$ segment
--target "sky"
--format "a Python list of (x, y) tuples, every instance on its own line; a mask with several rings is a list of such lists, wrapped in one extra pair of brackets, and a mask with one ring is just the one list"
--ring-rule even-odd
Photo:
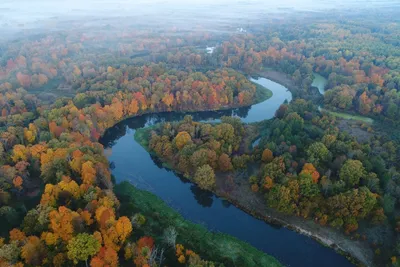
[(5, 29), (9, 30), (18, 29), (28, 29), (37, 25), (46, 25), (45, 22), (51, 20), (58, 20), (76, 18), (82, 19), (120, 17), (134, 17), (143, 21), (150, 20), (158, 20), (162, 22), (163, 19), (170, 21), (174, 19), (184, 24), (186, 20), (236, 19), (237, 20), (251, 18), (258, 14), (265, 13), (282, 12), (288, 8), (303, 11), (320, 11), (326, 9), (365, 7), (377, 5), (385, 5), (388, 3), (400, 2), (399, 0), (278, 0), (280, 1), (272, 0), (0, 0), (0, 29)]

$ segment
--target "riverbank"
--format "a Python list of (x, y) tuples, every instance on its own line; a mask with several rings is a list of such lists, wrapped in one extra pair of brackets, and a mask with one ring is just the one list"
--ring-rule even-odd
[(313, 101), (314, 104), (322, 103), (323, 99), (323, 97), (320, 93), (319, 88), (312, 86), (307, 93), (307, 95), (305, 95), (303, 91), (301, 91), (299, 87), (295, 84), (291, 78), (291, 77), (284, 73), (270, 69), (264, 69), (264, 70), (257, 72), (256, 75), (262, 77), (269, 79), (282, 85), (289, 89), (293, 95), (293, 98), (302, 98), (304, 99)]
[[(361, 240), (352, 240), (342, 232), (326, 226), (321, 226), (309, 219), (305, 219), (292, 215), (287, 215), (276, 211), (267, 207), (263, 196), (259, 193), (254, 193), (251, 189), (251, 185), (248, 180), (248, 177), (244, 177), (243, 174), (238, 172), (233, 175), (233, 179), (227, 179), (227, 176), (232, 177), (232, 173), (216, 175), (216, 189), (212, 191), (215, 195), (228, 201), (238, 208), (255, 217), (275, 225), (282, 226), (299, 233), (310, 237), (317, 241), (323, 245), (331, 248), (343, 255), (356, 265), (363, 266), (373, 266), (373, 252), (368, 243)], [(148, 135), (153, 128), (143, 128), (136, 131), (135, 136), (135, 140), (145, 149), (154, 156), (157, 157), (154, 153), (150, 152), (148, 146)], [(163, 166), (172, 170), (176, 173), (180, 173), (169, 166), (169, 162)], [(192, 179), (188, 179), (191, 183), (195, 183)]]
[(255, 102), (251, 105), (257, 104), (263, 102), (267, 100), (273, 96), (273, 94), (271, 90), (260, 85), (256, 83), (252, 82), (256, 87), (256, 95), (254, 100)]
[(237, 104), (230, 106), (222, 106), (218, 108), (204, 108), (200, 107), (197, 109), (171, 110), (147, 110), (144, 112), (138, 113), (132, 116), (127, 116), (123, 118), (117, 122), (111, 127), (101, 132), (101, 137), (98, 141), (104, 145), (104, 138), (107, 134), (108, 130), (118, 126), (118, 125), (124, 121), (137, 118), (143, 118), (148, 115), (167, 114), (179, 114), (204, 113), (210, 112), (211, 113), (216, 113), (213, 115), (218, 115), (218, 118), (222, 116), (231, 116), (234, 112), (244, 110), (247, 112), (248, 109), (266, 101), (274, 96), (273, 92), (265, 86), (262, 86), (253, 81), (251, 81), (256, 87), (256, 93), (252, 103), (247, 105), (241, 105)]
[[(315, 223), (311, 220), (305, 220), (301, 218), (280, 213), (268, 208), (262, 195), (255, 194), (250, 190), (251, 186), (248, 181), (248, 177), (244, 177), (235, 180), (235, 186), (222, 184), (228, 179), (223, 179), (217, 177), (217, 188), (230, 188), (229, 193), (218, 189), (213, 192), (218, 196), (228, 200), (233, 204), (244, 211), (253, 216), (273, 224), (281, 225), (285, 227), (310, 237), (314, 239), (325, 246), (331, 247), (340, 253), (345, 255), (357, 264), (369, 266), (373, 264), (373, 251), (365, 241), (351, 239), (343, 233), (331, 228), (325, 226), (323, 227)], [(270, 70), (262, 74), (269, 78), (283, 84), (291, 90), (299, 90), (287, 75), (274, 71)], [(135, 134), (135, 140), (145, 148), (149, 152), (146, 137), (151, 129), (138, 129)], [(319, 94), (318, 88), (315, 87), (316, 93)], [(168, 164), (163, 166), (170, 169)]]
[(352, 240), (342, 232), (336, 230), (327, 226), (321, 226), (310, 219), (305, 219), (297, 216), (284, 214), (267, 207), (263, 195), (259, 193), (254, 193), (251, 189), (251, 185), (248, 181), (247, 177), (242, 177), (241, 174), (235, 174), (234, 179), (234, 184), (229, 183), (229, 194), (220, 188), (226, 188), (227, 180), (221, 176), (217, 176), (217, 189), (213, 192), (218, 196), (224, 198), (247, 213), (255, 217), (263, 220), (269, 223), (279, 225), (295, 231), (299, 233), (310, 237), (322, 244), (335, 250), (339, 253), (343, 255), (356, 265), (373, 266), (373, 252), (368, 243), (361, 240)]
[(299, 89), (298, 88), (290, 78), (287, 74), (277, 71), (270, 69), (265, 69), (261, 71), (256, 73), (256, 75), (269, 79), (282, 85), (286, 87), (291, 91), (296, 91)]
[[(202, 258), (224, 264), (226, 266), (250, 266), (258, 267), (260, 266), (273, 267), (283, 266), (274, 258), (257, 249), (245, 242), (226, 234), (209, 232), (206, 227), (185, 220), (179, 213), (170, 207), (162, 200), (152, 193), (142, 190), (136, 188), (128, 182), (122, 182), (114, 186), (114, 191), (121, 203), (120, 211), (122, 215), (130, 217), (138, 213), (142, 214), (146, 218), (146, 222), (139, 228), (134, 230), (134, 235), (140, 237), (144, 235), (151, 236), (160, 244), (163, 242), (163, 233), (166, 228), (173, 227), (177, 233), (176, 243), (183, 244), (185, 248), (190, 249), (199, 254)], [(165, 252), (166, 260), (170, 261), (171, 266), (176, 266), (174, 250), (170, 249)]]
[[(256, 74), (260, 76), (264, 77), (281, 84), (288, 88), (292, 93), (295, 98), (297, 96), (308, 100), (312, 100), (314, 104), (321, 103), (323, 102), (323, 95), (324, 91), (322, 88), (318, 88), (318, 85), (325, 86), (326, 82), (320, 81), (316, 83), (310, 88), (309, 97), (305, 97), (304, 95), (299, 95), (299, 89), (297, 85), (295, 85), (293, 81), (287, 74), (269, 69), (267, 69)], [(355, 114), (334, 111), (323, 108), (321, 108), (321, 111), (328, 113), (336, 117), (347, 120), (354, 120), (359, 121), (370, 124), (373, 124), (374, 120), (371, 118)], [(319, 79), (326, 79), (319, 75)]]
[[(286, 224), (279, 220), (285, 220), (286, 216), (282, 218), (272, 215), (268, 212), (260, 213), (260, 219), (273, 221), (277, 219), (275, 225), (284, 225), (285, 229), (274, 232), (275, 227), (273, 223), (266, 224), (242, 212), (247, 207), (242, 203), (235, 203), (234, 199), (229, 200), (237, 206), (241, 204), (240, 209), (226, 209), (220, 205), (222, 201), (228, 205), (228, 201), (220, 200), (223, 198), (228, 199), (223, 193), (214, 192), (222, 198), (217, 199), (209, 192), (199, 192), (196, 186), (188, 184), (188, 180), (178, 177), (153, 154), (149, 155), (143, 147), (147, 146), (134, 140), (128, 129), (136, 131), (135, 135), (139, 134), (141, 128), (152, 125), (158, 122), (182, 120), (185, 113), (179, 112), (160, 113), (129, 120), (116, 126), (116, 136), (112, 137), (112, 130), (109, 135), (110, 145), (116, 153), (111, 158), (119, 167), (113, 171), (119, 180), (128, 180), (141, 188), (152, 192), (166, 201), (170, 205), (179, 207), (180, 213), (185, 214), (190, 220), (199, 221), (205, 221), (214, 228), (249, 242), (254, 246), (276, 257), (282, 261), (294, 266), (309, 266), (314, 263), (326, 263), (326, 266), (350, 266), (349, 262), (343, 257), (336, 254), (333, 250), (323, 247), (310, 239), (297, 234), (296, 231), (310, 236), (314, 233), (314, 238), (327, 247), (341, 246), (339, 242), (330, 242), (329, 236), (312, 232), (317, 225), (311, 219), (304, 223), (311, 224), (311, 231), (302, 226), (291, 231), (287, 230), (294, 226), (300, 225), (297, 220), (303, 222), (302, 218), (294, 217), (295, 222)], [(217, 119), (224, 115), (230, 116), (234, 114), (242, 118), (243, 123), (258, 122), (274, 117), (275, 111), (286, 99), (290, 101), (291, 95), (288, 89), (277, 83), (263, 79), (251, 81), (258, 82), (263, 86), (271, 89), (274, 93), (270, 100), (253, 106), (245, 112), (236, 113), (236, 111), (216, 112), (212, 118)], [(220, 222), (229, 214), (241, 214), (235, 226), (228, 222)], [(196, 121), (207, 120), (209, 115), (203, 112), (191, 114)], [(352, 257), (361, 259), (360, 262), (368, 262), (372, 257), (366, 257), (366, 261), (362, 260), (363, 252), (359, 253), (355, 245), (356, 252), (351, 252)], [(266, 244), (260, 244), (259, 238), (267, 240), (271, 239), (274, 245)], [(246, 231), (246, 235), (239, 229), (232, 230), (238, 225), (242, 229), (251, 229), (252, 233)], [(289, 247), (284, 242), (288, 237), (290, 241)], [(342, 252), (346, 249), (351, 250), (344, 245), (345, 249), (337, 249)], [(133, 148), (138, 154), (130, 154)], [(249, 191), (251, 186), (243, 186)], [(142, 140), (148, 139), (143, 135)], [(213, 217), (206, 217), (209, 213)], [(118, 144), (113, 143), (118, 139)], [(329, 264), (325, 260), (329, 258)], [(265, 204), (262, 198), (261, 203)], [(315, 253), (310, 253), (311, 249)], [(250, 211), (246, 212), (251, 215)]]

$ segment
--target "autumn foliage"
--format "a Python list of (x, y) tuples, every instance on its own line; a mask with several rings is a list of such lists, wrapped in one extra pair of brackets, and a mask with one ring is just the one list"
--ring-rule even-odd
[[(244, 170), (252, 163), (261, 164), (250, 186), (253, 191), (264, 195), (267, 205), (279, 211), (313, 219), (320, 224), (343, 229), (348, 235), (358, 230), (360, 219), (380, 223), (388, 216), (395, 229), (399, 198), (398, 145), (383, 135), (362, 143), (342, 131), (337, 119), (316, 109), (311, 92), (314, 73), (319, 73), (327, 79), (323, 100), (324, 108), (361, 114), (392, 125), (398, 124), (400, 116), (400, 90), (397, 30), (396, 23), (368, 23), (355, 17), (352, 22), (322, 20), (304, 24), (268, 23), (258, 29), (259, 34), (233, 34), (222, 39), (211, 56), (197, 49), (211, 40), (218, 40), (221, 36), (208, 33), (179, 36), (177, 31), (161, 36), (151, 31), (118, 28), (107, 34), (68, 30), (45, 33), (39, 38), (23, 35), (20, 41), (1, 44), (2, 60), (0, 66), (0, 201), (2, 216), (5, 221), (14, 217), (17, 205), (27, 197), (41, 192), (39, 206), (24, 212), (25, 217), (18, 228), (14, 225), (6, 238), (0, 242), (1, 265), (14, 266), (68, 266), (86, 261), (92, 266), (118, 266), (120, 257), (126, 252), (131, 264), (147, 267), (156, 246), (152, 237), (132, 238), (134, 230), (128, 217), (120, 216), (119, 202), (113, 193), (109, 164), (99, 140), (106, 130), (125, 118), (159, 112), (216, 110), (249, 106), (257, 99), (259, 91), (246, 77), (247, 73), (256, 73), (271, 68), (284, 73), (293, 84), (293, 100), (280, 106), (274, 119), (268, 122), (267, 145), (256, 151), (243, 151), (244, 125), (236, 118), (222, 118), (220, 124), (197, 123), (188, 118), (175, 124), (166, 124), (149, 135), (149, 148), (176, 169), (204, 189), (213, 190), (221, 184), (225, 193), (233, 189), (230, 179), (216, 179), (218, 173)], [(205, 265), (198, 255), (180, 245), (176, 247), (177, 263), (193, 266)], [(90, 50), (93, 44), (106, 45), (109, 49)], [(99, 249), (91, 250), (80, 249), (89, 242)], [(145, 52), (145, 57), (135, 55)]]
[(320, 175), (314, 166), (310, 163), (306, 163), (303, 167), (303, 168), (300, 174), (304, 173), (305, 174), (310, 174), (312, 177), (314, 183), (318, 183), (318, 181), (320, 177)]
[(272, 161), (273, 157), (273, 152), (269, 149), (265, 149), (262, 154), (262, 161), (267, 162), (267, 163), (271, 161)]
[(191, 141), (191, 136), (185, 131), (181, 131), (183, 132), (179, 132), (175, 138), (175, 143), (178, 149), (181, 150), (187, 143)]

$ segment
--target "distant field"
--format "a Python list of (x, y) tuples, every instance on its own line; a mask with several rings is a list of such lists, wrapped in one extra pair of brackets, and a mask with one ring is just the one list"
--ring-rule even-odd
[(361, 121), (367, 123), (371, 124), (375, 121), (373, 119), (368, 117), (356, 115), (349, 114), (347, 113), (331, 111), (326, 109), (322, 109), (320, 110), (328, 113), (336, 117), (337, 117), (345, 119)]

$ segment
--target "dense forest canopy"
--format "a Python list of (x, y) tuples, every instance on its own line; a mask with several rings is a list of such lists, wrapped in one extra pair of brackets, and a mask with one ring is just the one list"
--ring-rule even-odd
[[(257, 11), (258, 2), (235, 2), (219, 20), (208, 19), (218, 12), (215, 2), (199, 13), (177, 3), (165, 10), (164, 16), (154, 20), (165, 3), (152, 3), (156, 7), (146, 20), (145, 6), (135, 12), (139, 15), (126, 18), (133, 7), (123, 3), (103, 3), (123, 12), (119, 17), (105, 16), (104, 6), (89, 20), (81, 20), (89, 4), (82, 2), (69, 17), (50, 17), (63, 12), (44, 12), (42, 18), (21, 19), (16, 15), (33, 5), (22, 0), (20, 8), (12, 1), (5, 1), (3, 8), (11, 15), (0, 26), (6, 32), (0, 40), (0, 214), (1, 218), (0, 263), (5, 266), (69, 266), (73, 265), (114, 266), (213, 266), (279, 266), (278, 262), (267, 256), (261, 256), (250, 248), (233, 258), (221, 253), (217, 256), (186, 238), (177, 237), (176, 229), (171, 226), (160, 232), (156, 212), (143, 215), (123, 189), (114, 190), (114, 181), (103, 146), (99, 141), (105, 131), (124, 119), (150, 113), (177, 111), (183, 112), (217, 110), (250, 106), (271, 96), (251, 82), (249, 76), (262, 76), (273, 70), (287, 78), (294, 100), (280, 106), (274, 119), (248, 125), (233, 117), (223, 117), (218, 124), (198, 123), (188, 116), (181, 122), (167, 123), (144, 130), (148, 149), (203, 189), (217, 192), (227, 184), (227, 173), (241, 172), (251, 165), (254, 172), (244, 180), (249, 189), (246, 195), (264, 197), (266, 206), (283, 213), (312, 219), (319, 225), (340, 229), (352, 239), (364, 239), (375, 249), (375, 265), (398, 265), (400, 240), (399, 229), (400, 173), (397, 131), (400, 121), (400, 22), (395, 3), (369, 3), (376, 8), (351, 10), (355, 4), (351, 2), (342, 10), (312, 12), (287, 9), (292, 4), (268, 5), (270, 16)], [(373, 125), (352, 124), (332, 115), (331, 110), (370, 117), (376, 121)], [(327, 79), (324, 96), (319, 95), (312, 85), (316, 73)], [(261, 137), (260, 145), (250, 149), (247, 145), (256, 137)], [(197, 22), (193, 19), (208, 10), (214, 11)], [(331, 2), (313, 7), (317, 10), (330, 8)], [(383, 232), (384, 239), (371, 234), (374, 230)], [(166, 18), (175, 12), (180, 12), (175, 21)], [(311, 4), (304, 0), (302, 8), (310, 8)], [(208, 6), (205, 2), (194, 4), (200, 7)]]

